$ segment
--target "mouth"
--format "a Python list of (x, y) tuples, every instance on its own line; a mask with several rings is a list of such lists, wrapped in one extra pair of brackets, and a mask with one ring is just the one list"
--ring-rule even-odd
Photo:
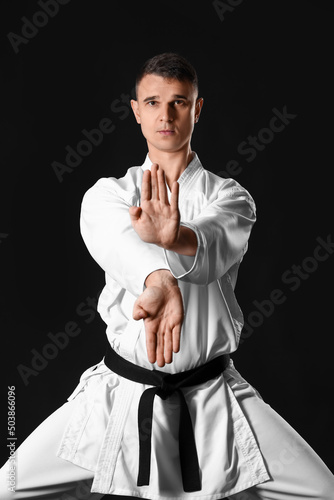
[(168, 129), (161, 129), (163, 130), (158, 130), (158, 132), (160, 135), (167, 136), (173, 135), (175, 132), (174, 130)]

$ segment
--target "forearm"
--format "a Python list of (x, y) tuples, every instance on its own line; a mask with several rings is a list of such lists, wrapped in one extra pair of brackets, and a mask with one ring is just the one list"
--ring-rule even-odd
[(210, 283), (224, 275), (236, 262), (240, 262), (246, 250), (251, 229), (256, 219), (254, 203), (248, 192), (232, 181), (225, 187), (228, 195), (224, 195), (223, 189), (215, 201), (203, 210), (199, 216), (184, 224), (196, 234), (198, 245), (195, 257), (191, 257), (171, 251), (165, 250), (166, 261), (170, 270), (177, 279), (182, 281), (201, 285)]
[(197, 251), (198, 243), (196, 234), (193, 230), (185, 226), (180, 225), (179, 230), (177, 241), (173, 244), (168, 247), (163, 247), (167, 250), (169, 250), (182, 255), (191, 256), (195, 256)]

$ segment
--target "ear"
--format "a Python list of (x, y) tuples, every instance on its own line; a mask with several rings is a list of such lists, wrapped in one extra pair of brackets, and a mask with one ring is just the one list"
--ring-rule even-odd
[(140, 119), (139, 108), (138, 101), (132, 99), (130, 102), (131, 102), (131, 106), (137, 122), (139, 124), (141, 123)]
[(195, 123), (197, 123), (198, 122), (202, 107), (204, 102), (203, 98), (197, 98), (195, 106)]

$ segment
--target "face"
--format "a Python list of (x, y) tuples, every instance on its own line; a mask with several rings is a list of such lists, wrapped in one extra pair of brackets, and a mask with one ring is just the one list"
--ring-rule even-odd
[(190, 142), (194, 126), (198, 120), (204, 99), (196, 99), (196, 91), (190, 82), (164, 78), (156, 75), (145, 75), (139, 84), (137, 91), (137, 101), (132, 100), (131, 103), (137, 122), (141, 125), (142, 132), (147, 141), (148, 145), (149, 151), (156, 150), (168, 152), (175, 152), (184, 150), (190, 148)]

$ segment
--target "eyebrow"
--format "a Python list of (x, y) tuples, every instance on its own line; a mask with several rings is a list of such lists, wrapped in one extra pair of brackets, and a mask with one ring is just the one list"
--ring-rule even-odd
[[(147, 102), (158, 99), (161, 96), (156, 95), (155, 96), (151, 96), (147, 97), (143, 100), (143, 102)], [(175, 98), (188, 100), (188, 98), (186, 96), (177, 94), (174, 94), (172, 97), (172, 99), (176, 99)]]

